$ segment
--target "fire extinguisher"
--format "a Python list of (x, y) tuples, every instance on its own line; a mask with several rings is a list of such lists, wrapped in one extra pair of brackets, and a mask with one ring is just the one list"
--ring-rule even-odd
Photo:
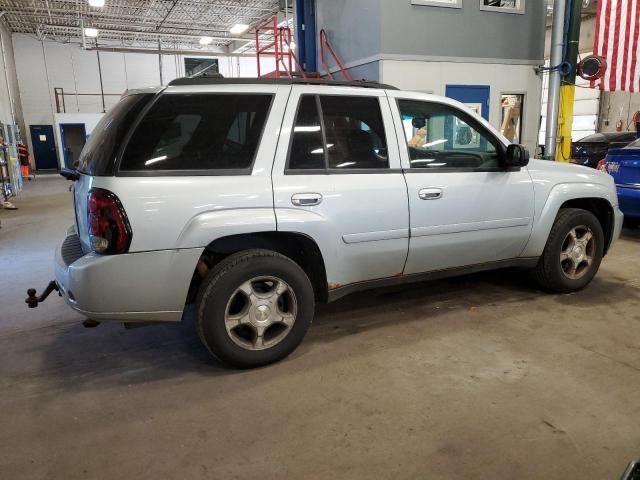
[(616, 124), (616, 132), (622, 132), (623, 128), (623, 124), (624, 125), (622, 120), (618, 120)]

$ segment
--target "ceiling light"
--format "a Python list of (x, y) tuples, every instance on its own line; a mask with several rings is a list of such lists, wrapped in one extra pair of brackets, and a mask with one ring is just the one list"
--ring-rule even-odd
[(230, 33), (238, 35), (244, 33), (249, 29), (249, 25), (243, 24), (234, 24), (230, 29)]
[(105, 3), (105, 0), (88, 0), (88, 4), (93, 7), (104, 7)]
[(85, 26), (84, 31), (85, 36), (90, 37), (97, 37), (98, 35), (98, 29), (96, 28), (90, 27), (86, 27)]
[(208, 45), (212, 43), (213, 39), (214, 38), (206, 36), (200, 38), (199, 43), (202, 45)]

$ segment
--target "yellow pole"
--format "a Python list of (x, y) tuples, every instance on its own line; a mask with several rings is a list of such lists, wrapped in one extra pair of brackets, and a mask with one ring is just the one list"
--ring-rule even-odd
[(575, 90), (575, 84), (563, 83), (561, 87), (560, 96), (558, 134), (559, 142), (556, 151), (555, 160), (561, 162), (569, 162), (571, 156), (572, 130)]

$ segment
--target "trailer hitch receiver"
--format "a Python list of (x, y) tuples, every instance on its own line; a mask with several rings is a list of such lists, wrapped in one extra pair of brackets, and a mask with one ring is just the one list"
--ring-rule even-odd
[(44, 301), (49, 295), (54, 290), (59, 292), (59, 288), (56, 281), (51, 281), (40, 296), (36, 296), (36, 289), (32, 288), (28, 289), (27, 292), (28, 296), (25, 300), (29, 308), (37, 308), (38, 304)]

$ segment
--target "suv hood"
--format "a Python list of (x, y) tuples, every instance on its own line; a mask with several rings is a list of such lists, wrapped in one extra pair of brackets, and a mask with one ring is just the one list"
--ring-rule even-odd
[(575, 164), (536, 159), (532, 159), (529, 164), (528, 169), (533, 181), (549, 182), (553, 184), (570, 183), (595, 183), (609, 188), (613, 188), (613, 182), (611, 176), (604, 172), (591, 168)]

